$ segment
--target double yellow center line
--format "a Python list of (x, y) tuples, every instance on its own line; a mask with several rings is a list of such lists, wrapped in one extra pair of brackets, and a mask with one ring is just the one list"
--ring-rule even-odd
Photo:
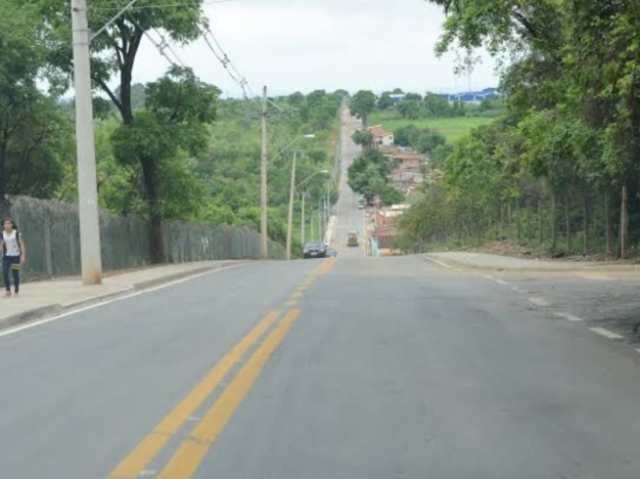
[[(269, 358), (284, 339), (300, 315), (301, 309), (291, 309), (286, 311), (280, 322), (283, 310), (271, 311), (219, 361), (170, 413), (163, 418), (155, 427), (123, 460), (109, 475), (109, 479), (136, 479), (147, 468), (173, 437), (202, 405), (249, 350), (257, 343), (257, 347), (215, 402), (198, 422), (189, 435), (166, 465), (157, 476), (160, 479), (190, 479), (195, 473), (208, 452), (260, 374)], [(335, 260), (328, 260), (312, 271), (306, 283), (327, 272), (333, 267)], [(271, 329), (263, 342), (258, 341)]]

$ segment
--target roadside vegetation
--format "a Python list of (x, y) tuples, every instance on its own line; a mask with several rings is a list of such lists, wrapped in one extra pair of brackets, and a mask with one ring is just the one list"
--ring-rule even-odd
[(525, 250), (542, 252), (555, 256), (580, 254), (625, 257), (637, 254), (640, 241), (640, 98), (640, 74), (640, 41), (636, 27), (640, 22), (640, 10), (634, 1), (613, 3), (605, 1), (531, 2), (525, 7), (519, 2), (479, 1), (428, 0), (444, 7), (448, 16), (437, 51), (441, 53), (454, 49), (471, 52), (484, 45), (490, 45), (491, 54), (509, 62), (502, 72), (500, 89), (506, 98), (506, 110), (497, 118), (456, 142), (443, 165), (444, 181), (428, 186), (414, 200), (414, 205), (401, 220), (402, 246), (417, 251), (440, 245), (463, 247), (497, 241), (514, 244)]
[[(221, 225), (244, 226), (259, 231), (260, 103), (255, 100), (222, 100), (218, 87), (201, 81), (190, 68), (168, 64), (165, 76), (146, 85), (135, 84), (133, 74), (139, 45), (146, 33), (160, 28), (178, 41), (191, 42), (203, 33), (202, 1), (178, 0), (184, 7), (155, 10), (152, 16), (143, 9), (132, 10), (106, 30), (92, 43), (93, 79), (95, 87), (96, 149), (100, 208), (122, 216), (140, 216), (149, 222), (153, 261), (163, 259), (162, 224), (169, 219)], [(0, 43), (3, 47), (0, 63), (0, 211), (13, 194), (69, 202), (77, 201), (76, 157), (73, 101), (64, 99), (72, 81), (71, 26), (66, 2), (0, 0)], [(302, 179), (315, 171), (333, 168), (339, 130), (339, 110), (346, 92), (315, 91), (307, 95), (298, 93), (282, 98), (272, 98), (268, 127), (269, 175), (269, 236), (282, 244), (286, 237), (286, 217), (292, 149), (281, 150), (299, 135), (314, 133), (315, 139), (296, 142), (295, 148), (301, 151), (296, 175)], [(306, 184), (308, 205), (317, 205), (327, 190), (328, 176), (318, 175)], [(90, 26), (104, 25), (114, 13), (109, 8), (95, 8), (90, 14)], [(295, 230), (293, 251), (301, 250)], [(49, 89), (43, 92), (40, 79), (45, 79)]]

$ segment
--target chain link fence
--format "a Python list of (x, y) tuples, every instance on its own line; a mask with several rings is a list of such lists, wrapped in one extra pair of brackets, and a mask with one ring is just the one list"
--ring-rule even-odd
[[(41, 200), (25, 197), (11, 197), (9, 208), (3, 208), (3, 213), (13, 218), (23, 234), (28, 252), (27, 261), (22, 270), (28, 280), (79, 275), (81, 271), (78, 210), (76, 206), (48, 200)], [(165, 261), (170, 264), (196, 261), (238, 259), (260, 259), (260, 234), (250, 229), (179, 222), (166, 222), (163, 227), (165, 250)], [(143, 219), (132, 217), (118, 217), (101, 211), (100, 218), (100, 228), (103, 270), (107, 271), (137, 268), (150, 264), (150, 243), (148, 223)], [(269, 258), (274, 259), (284, 259), (284, 247), (269, 240)]]

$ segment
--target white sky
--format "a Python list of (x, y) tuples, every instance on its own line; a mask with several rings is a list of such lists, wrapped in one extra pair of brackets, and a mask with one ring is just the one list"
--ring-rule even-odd
[[(360, 89), (370, 89), (379, 92), (399, 87), (407, 91), (459, 91), (497, 86), (498, 80), (494, 70), (495, 63), (485, 54), (471, 77), (457, 78), (453, 73), (455, 54), (449, 54), (438, 60), (434, 53), (434, 46), (440, 34), (444, 14), (439, 8), (422, 0), (231, 0), (225, 1), (205, 0), (205, 9), (211, 21), (212, 31), (236, 67), (246, 78), (255, 94), (259, 94), (263, 85), (267, 85), (271, 94), (281, 94), (299, 91), (307, 93), (315, 89), (335, 90), (342, 87), (353, 93)], [(181, 60), (193, 69), (202, 80), (217, 85), (227, 96), (238, 96), (241, 91), (231, 80), (204, 42), (200, 40), (183, 48), (173, 47)], [(149, 82), (162, 75), (169, 64), (146, 38), (137, 59), (134, 82)], [(172, 0), (157, 0), (159, 4), (169, 4)]]

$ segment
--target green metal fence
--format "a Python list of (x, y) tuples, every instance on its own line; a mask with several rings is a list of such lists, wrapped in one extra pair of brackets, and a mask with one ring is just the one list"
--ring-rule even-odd
[[(24, 237), (28, 251), (27, 261), (24, 268), (25, 277), (32, 279), (79, 275), (81, 270), (80, 257), (78, 210), (76, 206), (48, 200), (41, 200), (25, 197), (12, 197), (7, 212), (17, 223)], [(166, 222), (163, 228), (166, 262), (175, 263), (209, 260), (238, 259), (256, 259), (260, 257), (260, 234), (250, 229), (179, 222)], [(149, 227), (145, 220), (133, 217), (119, 217), (102, 212), (100, 216), (100, 229), (103, 267), (104, 271), (127, 269), (144, 266), (150, 263)], [(269, 240), (269, 258), (274, 259), (284, 259), (284, 247)]]

